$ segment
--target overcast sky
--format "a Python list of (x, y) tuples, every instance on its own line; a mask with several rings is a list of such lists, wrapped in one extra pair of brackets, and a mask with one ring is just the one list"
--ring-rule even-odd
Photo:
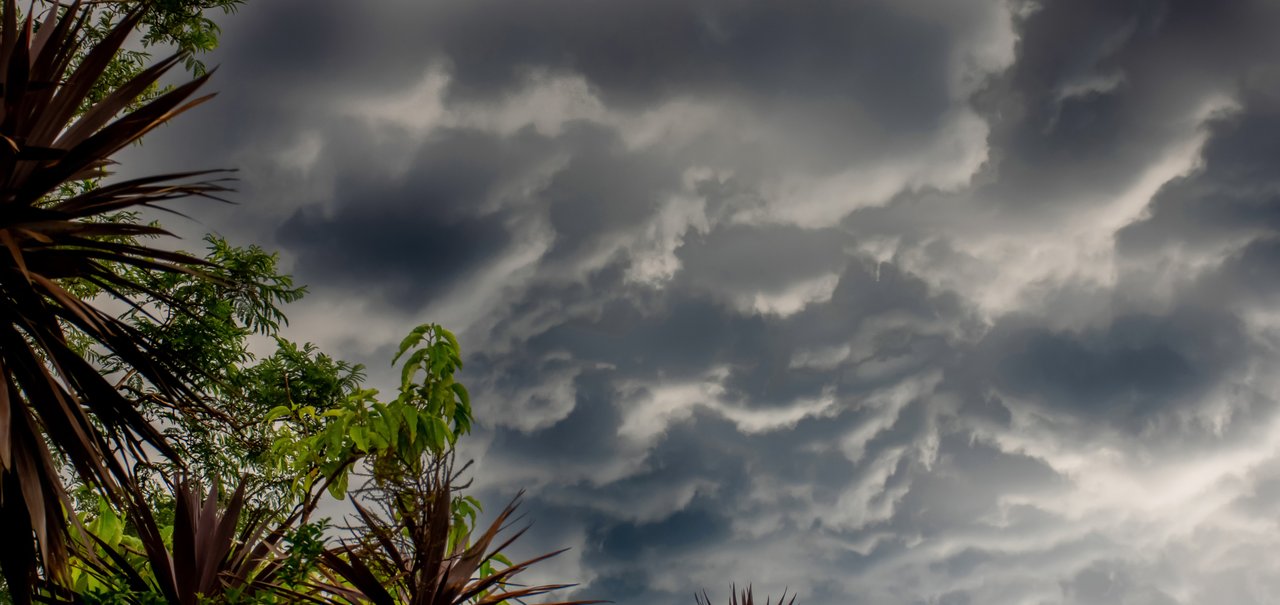
[(1280, 591), (1280, 354), (1280, 4), (1272, 0), (376, 0), (252, 0), (223, 23), (214, 101), (158, 132), (125, 160), (130, 170), (239, 167), (239, 206), (189, 209), (201, 222), (172, 225), (195, 239), (207, 229), (277, 250), (312, 295), (292, 309), (289, 335), (370, 367), (375, 381), (386, 380), (392, 344), (417, 322), (437, 321), (460, 333), (480, 427), (466, 442), (479, 496), (494, 509), (523, 487), (534, 528), (517, 555), (572, 546), (534, 579), (582, 583), (575, 595), (629, 604), (688, 604), (700, 588), (726, 603), (729, 582), (799, 592), (798, 605), (1273, 604)]

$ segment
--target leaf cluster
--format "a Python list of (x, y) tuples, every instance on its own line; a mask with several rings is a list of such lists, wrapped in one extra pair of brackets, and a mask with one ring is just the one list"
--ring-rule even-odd
[(309, 492), (317, 480), (325, 481), (333, 498), (341, 498), (346, 492), (352, 470), (358, 462), (367, 461), (377, 479), (387, 474), (419, 472), (428, 460), (444, 455), (472, 425), (469, 393), (453, 376), (461, 366), (461, 353), (456, 337), (440, 325), (426, 324), (413, 330), (402, 342), (394, 360), (405, 359), (397, 396), (387, 401), (380, 401), (378, 390), (356, 389), (334, 407), (323, 410), (294, 401), (274, 407), (267, 415), (267, 421), (279, 423), (273, 450), (283, 466), (297, 477), (296, 490)]

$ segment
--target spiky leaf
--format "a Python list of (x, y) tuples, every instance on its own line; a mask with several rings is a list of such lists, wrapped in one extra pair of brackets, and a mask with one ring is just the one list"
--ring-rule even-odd
[(32, 11), (20, 24), (15, 0), (3, 0), (0, 33), (0, 296), (0, 524), (7, 547), (0, 551), (0, 565), (16, 603), (27, 603), (37, 569), (58, 576), (68, 561), (65, 509), (70, 508), (50, 444), (80, 477), (119, 503), (131, 479), (120, 457), (140, 454), (143, 442), (165, 456), (173, 453), (159, 432), (140, 415), (134, 401), (87, 359), (84, 347), (73, 343), (78, 337), (96, 352), (117, 359), (122, 368), (141, 377), (166, 405), (199, 407), (187, 377), (194, 371), (166, 355), (165, 346), (114, 317), (68, 284), (83, 284), (101, 295), (141, 308), (143, 298), (174, 313), (194, 313), (180, 302), (149, 291), (126, 271), (199, 273), (200, 261), (187, 255), (136, 243), (138, 237), (168, 234), (158, 227), (103, 220), (114, 213), (158, 205), (185, 196), (215, 197), (226, 189), (218, 180), (203, 180), (210, 172), (137, 178), (60, 197), (68, 184), (102, 175), (112, 155), (177, 115), (210, 97), (191, 98), (207, 76), (182, 85), (129, 112), (125, 108), (182, 58), (164, 59), (84, 110), (87, 97), (149, 4), (144, 1), (86, 52), (83, 38), (86, 10), (79, 0), (67, 7), (55, 3), (36, 28)]

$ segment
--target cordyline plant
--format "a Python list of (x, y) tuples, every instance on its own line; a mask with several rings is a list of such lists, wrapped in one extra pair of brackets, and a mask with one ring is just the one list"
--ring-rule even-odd
[[(748, 587), (739, 592), (736, 586), (731, 586), (730, 596), (731, 595), (730, 605), (755, 605), (752, 587), (749, 584)], [(695, 593), (695, 600), (698, 605), (713, 605), (705, 590), (701, 594)], [(796, 597), (794, 593), (788, 601), (785, 589), (776, 604), (779, 605), (793, 605)], [(766, 601), (765, 605), (770, 605), (770, 598), (766, 596)]]
[[(469, 431), (472, 419), (469, 393), (454, 377), (463, 362), (456, 336), (437, 324), (424, 324), (411, 331), (401, 342), (393, 363), (404, 359), (397, 397), (381, 402), (374, 390), (358, 390), (337, 407), (319, 414), (308, 406), (280, 406), (267, 416), (283, 424), (273, 450), (296, 473), (302, 495), (328, 492), (339, 499), (347, 494), (348, 477), (359, 467), (370, 471), (350, 496), (361, 523), (351, 529), (355, 539), (323, 552), (319, 561), (324, 580), (311, 583), (311, 595), (328, 603), (388, 605), (490, 605), (567, 588), (567, 584), (516, 587), (510, 579), (559, 551), (513, 565), (499, 553), (524, 533), (517, 532), (497, 547), (493, 544), (517, 507), (514, 500), (473, 543), (467, 521), (474, 522), (478, 503), (472, 498), (458, 498), (452, 451), (458, 438)], [(323, 422), (323, 427), (297, 436), (290, 427), (302, 422)], [(583, 605), (600, 601), (568, 601), (553, 605)], [(357, 500), (373, 503), (372, 510)]]
[[(304, 582), (309, 563), (298, 558), (298, 553), (284, 547), (291, 540), (290, 529), (298, 514), (270, 526), (259, 516), (244, 519), (245, 490), (242, 482), (223, 507), (219, 503), (216, 485), (202, 498), (199, 487), (183, 481), (174, 487), (176, 500), (173, 527), (162, 528), (144, 502), (135, 503), (128, 518), (137, 535), (132, 545), (123, 542), (123, 521), (104, 511), (116, 533), (112, 536), (89, 532), (97, 552), (83, 551), (73, 564), (78, 577), (69, 587), (45, 582), (41, 602), (86, 605), (106, 602), (142, 605), (197, 605), (205, 603), (247, 602), (254, 598), (322, 603), (290, 588)], [(170, 532), (169, 546), (164, 536), (166, 529)]]
[(134, 400), (86, 357), (91, 354), (111, 356), (131, 375), (142, 378), (167, 405), (200, 407), (186, 377), (194, 371), (166, 354), (164, 345), (106, 312), (77, 292), (91, 292), (142, 308), (141, 299), (185, 313), (183, 305), (127, 277), (132, 272), (198, 272), (199, 259), (140, 244), (136, 238), (168, 234), (158, 227), (111, 220), (112, 216), (186, 196), (213, 197), (226, 189), (216, 181), (191, 181), (211, 173), (172, 174), (123, 181), (98, 187), (73, 185), (102, 177), (110, 157), (148, 132), (209, 97), (190, 99), (206, 77), (175, 87), (132, 111), (124, 111), (183, 57), (171, 56), (137, 75), (94, 104), (86, 97), (121, 47), (148, 3), (143, 2), (86, 51), (83, 34), (89, 13), (78, 0), (69, 6), (55, 5), (37, 23), (34, 4), (21, 22), (15, 0), (3, 0), (0, 37), (0, 298), (0, 542), (0, 568), (16, 603), (27, 603), (37, 574), (62, 575), (68, 560), (68, 497), (55, 459), (65, 460), (82, 480), (98, 487), (112, 500), (122, 503), (130, 482), (123, 457), (143, 454), (143, 443), (166, 456), (174, 454), (159, 432), (139, 414)]
[[(321, 554), (322, 570), (331, 581), (321, 591), (331, 595), (327, 602), (357, 605), (494, 605), (569, 588), (574, 584), (515, 586), (512, 578), (539, 562), (564, 552), (559, 550), (518, 563), (510, 563), (498, 554), (517, 540), (527, 528), (514, 532), (499, 545), (493, 546), (498, 534), (506, 529), (518, 505), (518, 495), (473, 543), (467, 535), (455, 533), (458, 521), (453, 514), (454, 473), (451, 453), (430, 459), (423, 469), (393, 478), (375, 476), (372, 485), (357, 491), (377, 502), (382, 511), (374, 512), (352, 500), (363, 523), (354, 528), (357, 540)], [(545, 605), (586, 605), (606, 602), (597, 600), (557, 601)], [(508, 563), (502, 568), (495, 566), (496, 561)]]

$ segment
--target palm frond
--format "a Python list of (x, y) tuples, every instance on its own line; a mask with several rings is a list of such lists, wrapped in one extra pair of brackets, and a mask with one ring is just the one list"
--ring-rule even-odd
[[(166, 347), (66, 289), (67, 280), (77, 280), (134, 306), (142, 306), (146, 294), (123, 270), (200, 273), (200, 259), (135, 243), (139, 235), (165, 235), (162, 230), (101, 220), (113, 212), (156, 206), (181, 196), (215, 197), (228, 189), (212, 172), (177, 174), (130, 180), (69, 195), (58, 195), (68, 183), (103, 175), (112, 155), (158, 126), (210, 97), (191, 98), (208, 76), (178, 86), (131, 112), (128, 106), (182, 58), (172, 57), (145, 71), (81, 113), (87, 97), (149, 4), (143, 1), (92, 48), (82, 53), (87, 12), (78, 0), (66, 8), (55, 3), (35, 30), (34, 6), (20, 24), (15, 0), (3, 0), (0, 30), (0, 526), (10, 539), (0, 557), (0, 567), (17, 603), (27, 603), (36, 573), (59, 574), (68, 561), (65, 509), (71, 508), (54, 459), (65, 459), (82, 479), (100, 488), (118, 503), (130, 479), (120, 455), (140, 452), (142, 443), (165, 455), (174, 454), (161, 435), (68, 337), (78, 331), (101, 353), (116, 358), (174, 405), (199, 405), (187, 377), (193, 370), (164, 355)], [(187, 313), (180, 302), (162, 299), (149, 302)]]

